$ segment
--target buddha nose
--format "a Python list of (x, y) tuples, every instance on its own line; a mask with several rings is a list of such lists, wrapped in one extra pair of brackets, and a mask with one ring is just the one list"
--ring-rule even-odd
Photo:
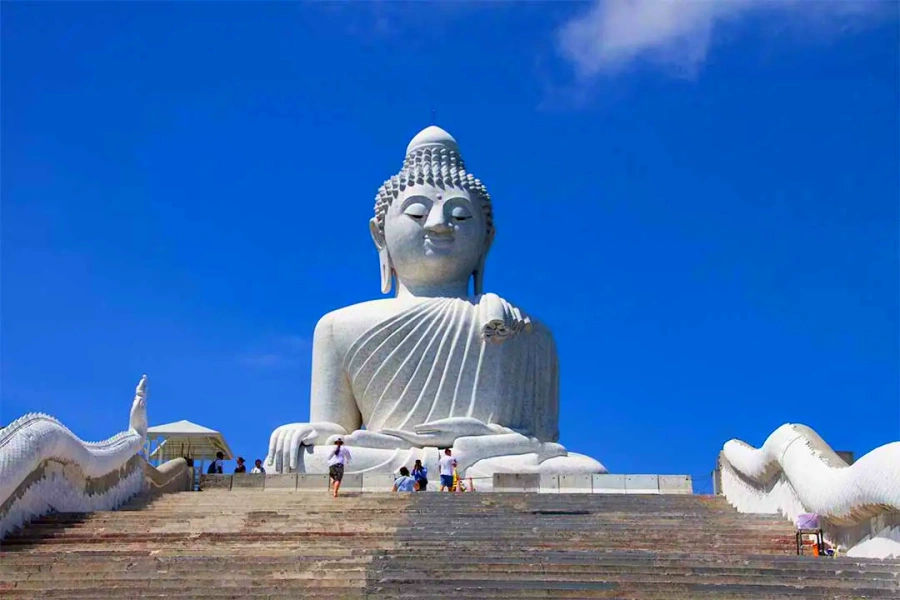
[(426, 222), (424, 226), (425, 230), (432, 233), (441, 234), (451, 233), (451, 228), (444, 214), (443, 207), (435, 203), (427, 218)]

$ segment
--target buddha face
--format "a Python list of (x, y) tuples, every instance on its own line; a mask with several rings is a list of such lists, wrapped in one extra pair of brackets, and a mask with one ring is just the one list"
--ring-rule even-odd
[(406, 284), (423, 285), (435, 285), (468, 280), (487, 248), (485, 217), (479, 199), (463, 189), (437, 187), (425, 184), (408, 187), (392, 202), (385, 215), (384, 228), (384, 242), (397, 277)]

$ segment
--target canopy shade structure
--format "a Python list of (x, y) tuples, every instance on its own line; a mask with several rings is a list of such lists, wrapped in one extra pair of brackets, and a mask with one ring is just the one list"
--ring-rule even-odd
[(157, 446), (149, 453), (149, 459), (163, 462), (176, 458), (183, 457), (201, 461), (214, 459), (217, 452), (222, 452), (226, 461), (234, 458), (233, 454), (221, 433), (185, 420), (148, 428), (147, 440), (149, 445), (153, 449), (153, 441), (157, 442)]

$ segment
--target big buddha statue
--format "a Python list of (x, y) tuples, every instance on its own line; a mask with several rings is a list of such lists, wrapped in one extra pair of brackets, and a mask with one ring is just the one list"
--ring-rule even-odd
[(491, 198), (482, 182), (467, 171), (455, 139), (442, 129), (432, 125), (415, 136), (408, 146), (402, 169), (379, 188), (369, 229), (378, 252), (382, 293), (395, 296), (343, 307), (323, 316), (314, 329), (310, 422), (281, 425), (271, 435), (266, 463), (267, 472), (325, 473), (333, 441), (339, 435), (353, 455), (347, 472), (393, 472), (420, 459), (434, 471), (440, 448), (452, 448), (460, 473), (470, 477), (489, 476), (496, 472), (531, 473), (605, 473), (605, 467), (593, 458), (568, 452), (558, 441), (559, 383), (557, 351), (550, 330), (504, 298), (484, 291), (485, 263), (495, 235)]

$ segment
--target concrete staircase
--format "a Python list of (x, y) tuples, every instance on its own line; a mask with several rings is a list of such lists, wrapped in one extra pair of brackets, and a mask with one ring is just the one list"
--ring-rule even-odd
[(795, 557), (793, 529), (783, 519), (737, 514), (722, 498), (705, 496), (538, 494), (348, 494), (336, 500), (323, 493), (205, 491), (167, 495), (151, 501), (135, 502), (121, 511), (47, 516), (3, 542), (0, 552), (0, 598), (17, 598), (211, 598), (567, 598), (720, 599), (731, 598), (900, 598), (900, 563), (874, 560)]

